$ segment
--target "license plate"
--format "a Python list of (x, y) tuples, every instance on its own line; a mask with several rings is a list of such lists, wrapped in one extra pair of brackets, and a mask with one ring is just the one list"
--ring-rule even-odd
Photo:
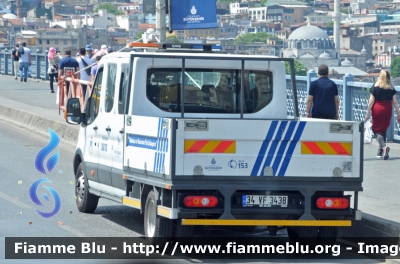
[(288, 203), (288, 196), (267, 195), (242, 195), (242, 206), (247, 207), (273, 207), (271, 206), (287, 207)]

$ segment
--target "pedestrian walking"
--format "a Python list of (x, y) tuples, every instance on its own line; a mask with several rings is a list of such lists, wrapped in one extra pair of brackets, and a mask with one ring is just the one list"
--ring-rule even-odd
[(87, 44), (85, 48), (86, 52), (86, 56), (90, 59), (92, 63), (91, 64), (95, 63), (94, 62), (93, 51), (93, 47), (92, 49), (91, 45), (88, 44), (88, 46)]
[[(79, 70), (79, 65), (76, 59), (71, 57), (71, 53), (72, 53), (70, 49), (66, 49), (64, 58), (60, 61), (58, 73), (58, 78), (62, 77), (60, 76), (70, 75)], [(66, 81), (66, 93), (68, 96), (69, 90), (69, 81)]]
[(318, 68), (318, 74), (319, 78), (311, 83), (309, 89), (307, 105), (306, 110), (306, 115), (307, 117), (327, 119), (338, 119), (339, 103), (338, 94), (338, 90), (337, 85), (333, 81), (328, 78), (329, 70), (328, 66), (324, 65), (320, 65)]
[(53, 88), (54, 79), (58, 84), (58, 69), (60, 61), (59, 57), (56, 54), (56, 49), (53, 47), (52, 46), (49, 50), (48, 57), (48, 73), (50, 80), (50, 87), (51, 93), (54, 93), (54, 86)]
[(381, 70), (380, 74), (377, 81), (370, 90), (370, 97), (367, 112), (364, 120), (369, 120), (372, 112), (372, 130), (376, 137), (379, 146), (377, 154), (377, 157), (386, 160), (389, 158), (389, 154), (390, 148), (386, 146), (386, 132), (390, 124), (390, 121), (392, 117), (392, 103), (397, 113), (397, 122), (400, 123), (400, 113), (398, 101), (396, 95), (397, 92), (394, 88), (391, 81), (391, 77), (389, 71), (385, 70)]
[(19, 48), (19, 44), (16, 44), (14, 49), (12, 51), (12, 57), (14, 70), (15, 80), (19, 79), (18, 78), (19, 66), (19, 58), (16, 53)]
[(93, 83), (97, 72), (98, 67), (98, 63), (101, 59), (101, 56), (96, 56), (95, 59), (95, 63), (96, 63), (93, 67), (92, 65), (91, 72), (91, 80)]
[[(81, 48), (80, 51), (80, 55), (78, 59), (77, 59), (79, 66), (80, 69), (82, 69), (80, 73), (80, 80), (89, 81), (87, 82), (91, 81), (91, 67), (87, 67), (92, 64), (91, 58), (90, 60), (86, 55), (86, 51), (85, 48)], [(85, 84), (81, 84), (82, 89), (83, 93), (83, 98), (85, 99), (87, 89), (87, 85)]]
[(63, 58), (61, 54), (61, 51), (59, 50), (57, 50), (56, 53), (57, 56), (60, 60), (60, 62)]
[(26, 82), (27, 82), (28, 75), (28, 71), (29, 65), (30, 67), (32, 63), (31, 60), (31, 53), (30, 49), (26, 47), (26, 43), (24, 42), (23, 41), (22, 46), (20, 46), (16, 53), (19, 57), (19, 71), (21, 71), (23, 75), (20, 80)]

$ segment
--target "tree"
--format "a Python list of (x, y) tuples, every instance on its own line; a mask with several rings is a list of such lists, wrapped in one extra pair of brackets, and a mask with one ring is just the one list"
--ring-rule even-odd
[[(295, 59), (294, 60), (295, 75), (302, 76), (306, 76), (307, 74), (308, 69), (307, 68), (304, 64), (299, 61)], [(287, 75), (291, 74), (290, 73), (290, 66), (289, 62), (285, 61), (285, 70)]]
[(400, 57), (398, 57), (394, 59), (391, 64), (391, 74), (393, 78), (399, 77), (400, 75)]
[(122, 15), (125, 13), (123, 12), (118, 10), (115, 6), (110, 3), (106, 3), (102, 4), (99, 4), (95, 10), (93, 11), (96, 13), (100, 10), (104, 9), (107, 10), (108, 13), (116, 15)]
[(166, 39), (167, 42), (174, 43), (181, 43), (181, 41), (175, 36), (168, 36)]
[(135, 38), (135, 39), (137, 42), (141, 42), (142, 44), (143, 40), (141, 39), (143, 36), (144, 32), (138, 32)]
[(327, 27), (334, 27), (334, 21), (330, 21), (326, 23)]
[(259, 32), (257, 33), (249, 33), (242, 35), (237, 36), (234, 42), (236, 44), (241, 43), (250, 44), (256, 42), (266, 42), (267, 39), (273, 37), (273, 36), (268, 34), (265, 32)]

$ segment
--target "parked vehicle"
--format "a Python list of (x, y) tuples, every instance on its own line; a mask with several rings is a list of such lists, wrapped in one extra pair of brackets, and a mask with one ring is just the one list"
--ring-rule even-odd
[[(91, 94), (83, 110), (77, 98), (68, 99), (67, 123), (81, 125), (73, 165), (76, 182), (76, 202), (80, 212), (91, 213), (96, 210), (99, 198), (106, 198), (140, 210), (144, 215), (144, 229), (147, 237), (191, 236), (195, 225), (246, 226), (250, 229), (256, 226), (268, 226), (273, 233), (279, 225), (288, 227), (289, 237), (336, 237), (338, 226), (350, 226), (353, 219), (361, 219), (361, 212), (357, 209), (358, 192), (362, 191), (363, 169), (363, 122), (299, 118), (297, 100), (294, 100), (295, 117), (287, 117), (287, 92), (284, 61), (289, 61), (292, 68), (292, 97), (296, 98), (293, 60), (267, 56), (247, 56), (212, 53), (211, 46), (204, 45), (204, 51), (190, 53), (186, 50), (199, 45), (185, 44), (160, 44), (155, 52), (117, 52), (104, 56), (100, 62)], [(158, 44), (132, 44), (133, 48), (142, 45), (147, 48), (158, 47)]]

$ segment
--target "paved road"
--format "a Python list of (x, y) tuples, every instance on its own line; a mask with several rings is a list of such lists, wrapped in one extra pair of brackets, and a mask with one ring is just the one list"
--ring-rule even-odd
[[(83, 214), (78, 212), (75, 205), (72, 167), (71, 163), (74, 149), (69, 145), (65, 145), (62, 141), (59, 146), (60, 154), (60, 160), (55, 168), (47, 177), (53, 182), (49, 185), (59, 193), (62, 203), (60, 212), (52, 218), (45, 219), (37, 214), (36, 209), (40, 209), (31, 200), (29, 196), (29, 188), (34, 181), (45, 176), (35, 169), (34, 162), (36, 155), (40, 149), (48, 143), (48, 139), (23, 128), (11, 126), (0, 119), (0, 142), (2, 157), (0, 161), (0, 173), (3, 177), (0, 186), (0, 263), (46, 263), (51, 261), (16, 260), (14, 261), (4, 260), (4, 237), (93, 237), (140, 237), (144, 236), (143, 227), (143, 218), (138, 211), (104, 199), (100, 200), (98, 208), (94, 214)], [(197, 228), (195, 236), (231, 236), (232, 232), (225, 230)], [(169, 263), (200, 263), (204, 262), (213, 263), (247, 263), (245, 260), (173, 260)], [(279, 260), (274, 262), (287, 263), (291, 262), (304, 263), (353, 263), (355, 260), (315, 260), (311, 261), (299, 260)], [(82, 263), (132, 263), (132, 261), (122, 261), (118, 262), (106, 260), (100, 262), (96, 260), (87, 260), (77, 261), (73, 262)], [(255, 236), (268, 235), (261, 228)], [(263, 260), (252, 260), (252, 262), (263, 263), (273, 263)], [(375, 260), (365, 260), (364, 263), (381, 263)], [(285, 231), (280, 231), (277, 236), (285, 237)], [(60, 261), (56, 263), (71, 263), (72, 261)], [(157, 261), (162, 264), (166, 261)], [(355, 256), (349, 253), (349, 257)]]
[(386, 160), (376, 158), (376, 154), (378, 147), (375, 140), (372, 145), (364, 145), (364, 180), (363, 185), (364, 191), (360, 193), (360, 209), (364, 212), (384, 218), (392, 221), (399, 222), (400, 220), (400, 211), (398, 210), (400, 203), (399, 197), (400, 183), (399, 163), (400, 159), (400, 144), (396, 143), (390, 143), (386, 144), (391, 147), (390, 153), (390, 158)]
[[(399, 222), (400, 217), (398, 193), (400, 186), (398, 168), (398, 164), (400, 157), (400, 144), (392, 143), (387, 144), (391, 147), (390, 159), (385, 161), (376, 158), (377, 146), (374, 140), (372, 145), (365, 145), (364, 158), (364, 183), (363, 181), (364, 192), (360, 192), (360, 198), (359, 202), (360, 208), (363, 212), (396, 222)], [(49, 92), (49, 83), (32, 79), (28, 79), (27, 83), (16, 81), (10, 76), (0, 76), (0, 105), (5, 105), (33, 113), (47, 119), (57, 120), (64, 125), (65, 123), (62, 116), (58, 114), (58, 109), (55, 103), (56, 95)], [(38, 120), (31, 120), (30, 125), (43, 123), (39, 118)], [(78, 126), (66, 126), (71, 129), (78, 129)]]

